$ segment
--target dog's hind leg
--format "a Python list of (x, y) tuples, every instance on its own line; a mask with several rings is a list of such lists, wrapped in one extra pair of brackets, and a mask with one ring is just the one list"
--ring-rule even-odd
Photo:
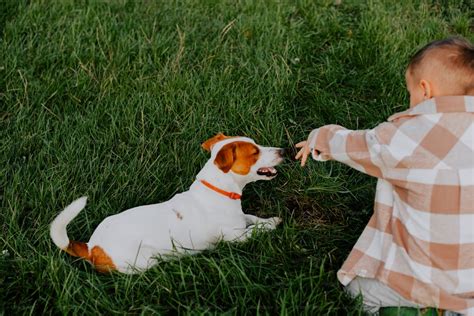
[(114, 263), (110, 257), (105, 252), (100, 246), (95, 246), (89, 251), (87, 244), (83, 242), (71, 241), (65, 250), (67, 253), (73, 256), (82, 258), (90, 262), (98, 272), (105, 273), (110, 272), (117, 269)]
[(242, 242), (248, 239), (252, 235), (254, 226), (252, 224), (251, 228), (239, 229), (235, 229), (227, 230), (222, 232), (222, 240), (225, 241), (238, 242)]

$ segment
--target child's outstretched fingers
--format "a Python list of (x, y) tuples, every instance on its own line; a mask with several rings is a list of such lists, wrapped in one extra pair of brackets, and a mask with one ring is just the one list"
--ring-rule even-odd
[(310, 151), (307, 141), (303, 141), (297, 144), (296, 143), (296, 148), (301, 148), (299, 152), (297, 154), (295, 158), (297, 160), (301, 158), (301, 166), (304, 167), (306, 163), (308, 155), (309, 155)]
[[(297, 148), (303, 148), (305, 146), (306, 142), (307, 141), (302, 141), (298, 143), (294, 146)], [(303, 152), (303, 151), (304, 150), (300, 149), (295, 157), (296, 160), (300, 159)]]
[(298, 143), (294, 146), (297, 148), (301, 148), (304, 147), (307, 141), (302, 141)]

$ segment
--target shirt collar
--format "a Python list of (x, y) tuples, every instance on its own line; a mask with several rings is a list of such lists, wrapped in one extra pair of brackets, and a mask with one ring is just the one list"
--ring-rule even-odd
[(407, 110), (402, 112), (397, 113), (389, 117), (387, 121), (393, 121), (402, 117), (406, 117), (419, 115), (426, 114), (447, 113), (460, 112), (474, 112), (474, 96), (469, 96), (444, 96), (436, 97), (426, 100)]

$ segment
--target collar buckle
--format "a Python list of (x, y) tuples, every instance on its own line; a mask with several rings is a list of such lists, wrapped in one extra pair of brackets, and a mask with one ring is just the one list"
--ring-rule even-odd
[(237, 200), (241, 198), (241, 196), (240, 195), (234, 192), (229, 192), (228, 198), (229, 197), (230, 199)]

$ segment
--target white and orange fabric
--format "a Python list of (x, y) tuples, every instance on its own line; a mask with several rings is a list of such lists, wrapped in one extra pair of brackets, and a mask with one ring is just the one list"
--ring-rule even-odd
[(365, 173), (378, 178), (374, 209), (371, 219), (338, 273), (338, 278), (344, 286), (356, 277), (373, 278), (387, 285), (405, 298), (419, 304), (474, 315), (474, 96), (445, 96), (427, 100), (408, 110), (391, 116), (388, 120), (371, 130), (352, 131), (336, 125), (327, 125), (313, 131), (308, 139), (314, 160), (337, 160)]

